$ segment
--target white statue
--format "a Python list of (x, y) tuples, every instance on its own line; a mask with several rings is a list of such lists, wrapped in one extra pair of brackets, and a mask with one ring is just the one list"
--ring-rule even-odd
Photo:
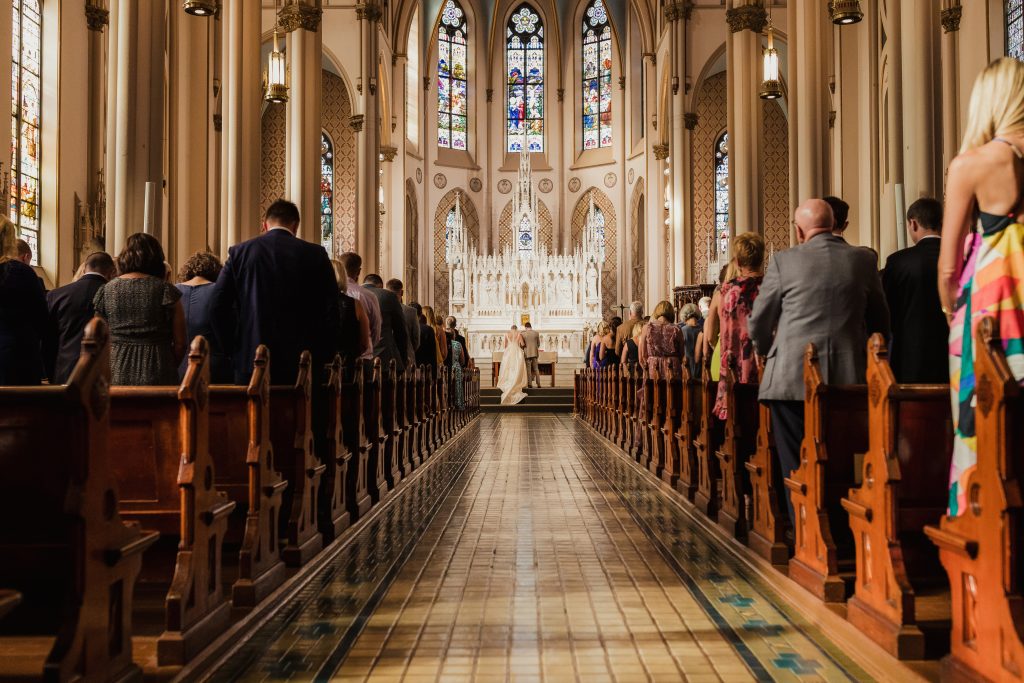
[(465, 275), (461, 263), (457, 263), (453, 272), (453, 297), (458, 298), (462, 298), (465, 293)]
[(489, 274), (484, 283), (484, 306), (488, 308), (494, 308), (497, 304), (497, 300), (496, 283)]
[(572, 300), (571, 284), (569, 278), (564, 274), (560, 274), (558, 282), (558, 299), (559, 307), (564, 308), (568, 308), (572, 307), (574, 303)]
[(598, 298), (597, 277), (597, 272), (592, 261), (588, 266), (586, 276), (587, 287), (586, 292), (587, 298), (592, 299)]

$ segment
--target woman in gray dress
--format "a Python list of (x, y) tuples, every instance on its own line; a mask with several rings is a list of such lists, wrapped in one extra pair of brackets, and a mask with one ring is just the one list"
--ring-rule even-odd
[(137, 233), (128, 237), (124, 248), (117, 260), (120, 275), (97, 291), (94, 301), (96, 314), (107, 320), (111, 335), (111, 361), (112, 385), (177, 385), (177, 366), (187, 351), (186, 328), (180, 292), (167, 281), (164, 253), (158, 240), (149, 235)]

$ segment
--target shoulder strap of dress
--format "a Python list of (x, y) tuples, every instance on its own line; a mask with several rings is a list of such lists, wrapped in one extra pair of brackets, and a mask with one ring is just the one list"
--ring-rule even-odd
[(1005, 144), (1011, 148), (1019, 160), (1024, 160), (1024, 152), (1013, 142), (1005, 138), (1001, 137), (996, 137), (992, 140)]

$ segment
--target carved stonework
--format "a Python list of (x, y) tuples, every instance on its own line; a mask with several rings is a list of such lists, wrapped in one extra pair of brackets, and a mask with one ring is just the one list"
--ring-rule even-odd
[(755, 5), (747, 5), (733, 8), (726, 11), (726, 19), (731, 32), (735, 33), (744, 30), (750, 30), (759, 34), (763, 32), (767, 21), (767, 11), (763, 6)]
[(223, 119), (221, 114), (213, 114), (213, 125), (215, 132), (222, 132), (222, 125)]
[(548, 178), (543, 178), (538, 183), (538, 188), (540, 192), (545, 193), (550, 193), (553, 188), (553, 184), (552, 180)]
[(396, 156), (398, 151), (395, 146), (380, 146), (380, 154), (382, 155), (385, 162), (393, 162)]
[(693, 4), (690, 0), (682, 0), (684, 1), (670, 2), (664, 6), (664, 15), (666, 22), (673, 22), (679, 20), (688, 20), (692, 14)]
[(829, 112), (829, 119), (828, 124), (830, 129), (834, 128), (837, 115), (837, 111), (833, 110)]
[(373, 3), (365, 3), (356, 6), (356, 11), (357, 19), (361, 20), (364, 19), (374, 22), (380, 21), (383, 15), (383, 10), (381, 6)]
[(617, 182), (617, 177), (615, 173), (609, 171), (604, 177), (604, 185), (608, 188), (613, 188)]
[(581, 182), (579, 178), (574, 177), (569, 180), (568, 185), (569, 191), (573, 193), (578, 192), (581, 186)]
[(300, 28), (312, 32), (317, 32), (321, 21), (322, 11), (319, 7), (302, 4), (290, 4), (281, 8), (278, 13), (278, 24), (281, 30), (286, 33), (294, 31)]
[(109, 22), (109, 11), (99, 6), (91, 4), (87, 4), (85, 8), (86, 19), (89, 30), (102, 32)]
[(624, 76), (619, 76), (619, 77), (618, 81), (620, 90), (624, 90), (625, 89), (626, 81), (626, 77)]
[(421, 184), (423, 179), (423, 173), (421, 168), (417, 167), (415, 175), (416, 175), (416, 180), (418, 184)]
[(432, 80), (430, 76), (424, 76), (423, 79), (423, 87), (424, 91), (428, 91), (431, 84), (431, 80)]
[(499, 180), (497, 184), (497, 189), (499, 193), (504, 194), (508, 194), (512, 189), (512, 183), (508, 178), (504, 178)]
[(447, 177), (442, 173), (436, 173), (433, 179), (434, 186), (438, 189), (443, 189), (447, 184)]
[(685, 112), (684, 115), (684, 124), (687, 130), (691, 131), (695, 129), (698, 123), (699, 118), (697, 113), (693, 112)]
[(469, 183), (470, 189), (474, 192), (481, 192), (483, 184), (480, 178), (472, 178)]
[(663, 160), (669, 157), (669, 146), (666, 142), (661, 144), (657, 144), (653, 146), (653, 150), (654, 154), (656, 160)]
[(485, 90), (486, 100), (488, 102), (492, 102), (493, 98), (494, 90), (493, 88), (488, 88)]
[(628, 184), (632, 185), (635, 179), (635, 170), (636, 169), (630, 168), (627, 174), (627, 178)]
[(357, 133), (362, 131), (364, 120), (364, 115), (352, 115), (349, 120), (349, 124), (352, 129)]
[(565, 89), (563, 88), (558, 88), (556, 91), (557, 102), (562, 102), (564, 99)]
[(958, 5), (941, 10), (940, 15), (941, 24), (945, 33), (955, 32), (959, 30), (962, 13), (962, 7)]

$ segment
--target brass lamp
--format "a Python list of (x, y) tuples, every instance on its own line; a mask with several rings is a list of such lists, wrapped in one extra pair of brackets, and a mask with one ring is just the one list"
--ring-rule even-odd
[(774, 31), (769, 17), (767, 28), (767, 46), (763, 54), (763, 76), (759, 93), (760, 99), (771, 100), (782, 98), (779, 57), (778, 51), (774, 46)]
[(195, 16), (212, 16), (216, 14), (217, 10), (217, 0), (183, 0), (183, 8), (186, 13)]
[(832, 22), (837, 25), (846, 25), (858, 23), (863, 19), (863, 15), (859, 0), (830, 0), (829, 5), (829, 9)]
[(271, 103), (283, 103), (288, 101), (288, 76), (285, 55), (279, 48), (277, 31), (275, 30), (273, 38), (273, 49), (268, 58), (268, 67), (264, 74), (264, 100)]

